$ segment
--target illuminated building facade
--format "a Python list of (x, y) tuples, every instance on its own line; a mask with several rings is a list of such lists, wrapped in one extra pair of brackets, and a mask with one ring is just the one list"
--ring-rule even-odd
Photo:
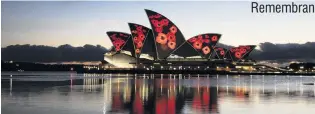
[[(152, 61), (156, 62), (169, 61), (195, 61), (210, 61), (221, 60), (228, 61), (237, 62), (249, 56), (250, 52), (257, 46), (252, 45), (248, 45), (236, 47), (230, 49), (226, 49), (221, 47), (217, 47), (216, 45), (220, 40), (222, 35), (218, 33), (211, 33), (201, 34), (190, 38), (186, 40), (179, 28), (171, 21), (166, 17), (159, 13), (149, 10), (145, 10), (149, 20), (152, 29), (138, 24), (133, 23), (129, 23), (131, 34), (119, 32), (107, 32), (107, 33), (113, 44), (113, 48), (111, 52), (106, 53), (104, 59), (110, 63), (116, 66), (130, 66), (131, 63), (137, 64), (144, 60), (145, 61)], [(121, 63), (122, 60), (125, 63)], [(126, 55), (119, 55), (124, 54)], [(117, 58), (122, 57), (119, 59)]]

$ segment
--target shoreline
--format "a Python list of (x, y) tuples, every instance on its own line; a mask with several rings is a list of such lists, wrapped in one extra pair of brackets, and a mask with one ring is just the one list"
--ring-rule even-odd
[(220, 75), (271, 75), (288, 76), (286, 75), (295, 76), (315, 76), (315, 73), (303, 73), (285, 72), (237, 72), (219, 71), (201, 70), (85, 70), (81, 71), (25, 71), (21, 72), (17, 71), (1, 71), (1, 75), (4, 76), (4, 75), (8, 75), (11, 73), (17, 74), (22, 73), (43, 73), (47, 72), (54, 73), (65, 73), (72, 74), (70, 73), (85, 74), (109, 74), (107, 73), (114, 74), (157, 74), (201, 74)]
[(307, 76), (315, 76), (315, 73), (302, 73), (284, 72), (235, 72), (219, 71), (201, 70), (193, 70), (195, 71), (189, 70), (87, 70), (83, 71), (76, 72), (78, 73), (91, 73), (100, 74), (109, 73), (116, 74), (120, 73), (135, 74), (203, 74), (220, 75), (287, 75), (298, 76), (302, 75)]

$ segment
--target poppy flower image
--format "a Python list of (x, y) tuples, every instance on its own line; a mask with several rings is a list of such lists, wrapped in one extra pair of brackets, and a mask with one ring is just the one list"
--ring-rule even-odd
[(161, 19), (159, 22), (161, 26), (165, 26), (164, 23), (163, 19), (162, 21)]
[(196, 41), (198, 39), (194, 38), (190, 38), (188, 41), (192, 43)]
[(236, 58), (240, 59), (241, 57), (241, 53), (240, 52), (236, 52), (235, 55)]
[(161, 27), (156, 27), (155, 30), (156, 32), (161, 33), (163, 30), (163, 28)]
[(117, 39), (116, 36), (112, 36), (110, 37), (112, 40), (116, 40)]
[(166, 19), (162, 19), (161, 21), (163, 26), (167, 26), (169, 23), (170, 22)]
[(137, 48), (141, 48), (143, 45), (143, 43), (142, 42), (138, 42), (136, 46)]
[(251, 48), (248, 46), (241, 46), (238, 48), (242, 48), (248, 50)]
[(211, 40), (213, 41), (217, 41), (218, 39), (218, 37), (216, 36), (212, 36)]
[(198, 42), (203, 43), (203, 39), (197, 38), (196, 42)]
[(122, 45), (120, 43), (116, 42), (114, 44), (115, 47), (120, 47)]
[(142, 41), (143, 41), (145, 37), (144, 34), (138, 34), (139, 40)]
[(205, 55), (209, 54), (211, 50), (210, 49), (208, 46), (206, 46), (202, 48), (202, 50)]
[(167, 36), (168, 41), (176, 42), (176, 38), (174, 34), (170, 33), (168, 33)]
[(153, 17), (158, 18), (160, 18), (163, 17), (159, 14), (157, 14)]
[(203, 39), (203, 42), (206, 43), (210, 43), (210, 40), (208, 39)]
[(121, 42), (121, 38), (117, 37), (116, 37), (115, 41), (117, 42)]
[(202, 43), (197, 41), (193, 43), (193, 47), (196, 49), (201, 49), (202, 47)]
[(240, 50), (241, 53), (245, 53), (246, 51), (246, 49), (242, 48)]
[(157, 27), (163, 27), (163, 22), (161, 21), (156, 21), (158, 22), (154, 25)]
[(196, 38), (201, 39), (202, 39), (202, 35), (200, 35)]
[(135, 51), (138, 55), (140, 53), (140, 49), (136, 49)]
[(169, 42), (168, 43), (168, 47), (173, 50), (174, 48), (175, 50), (176, 44), (176, 43), (171, 41)]
[(138, 42), (139, 42), (139, 41), (138, 37), (134, 37), (134, 41), (135, 43)]
[(208, 38), (206, 39), (210, 38), (209, 35), (205, 35), (205, 38)]
[(177, 32), (177, 28), (173, 25), (174, 26), (170, 27), (170, 32), (174, 34)]
[(120, 51), (120, 47), (116, 47), (115, 49), (116, 51)]
[(159, 22), (158, 20), (151, 20), (151, 24), (152, 23), (154, 27), (158, 27), (157, 26)]
[(137, 34), (143, 34), (143, 31), (141, 30), (137, 30)]
[(120, 43), (125, 44), (125, 41), (123, 40), (120, 41), (122, 42)]
[(235, 48), (231, 48), (230, 51), (232, 52), (236, 52), (238, 50)]
[(223, 55), (226, 53), (224, 51), (220, 51), (220, 55), (224, 56)]
[(134, 42), (135, 49), (136, 47), (137, 49), (137, 46), (138, 42)]
[(124, 42), (123, 41), (118, 39), (118, 40), (113, 41), (113, 43), (116, 47), (121, 46)]
[(137, 31), (142, 31), (142, 26), (138, 26), (137, 28), (136, 26)]
[(157, 37), (156, 38), (156, 42), (161, 43), (159, 44), (163, 44), (162, 45), (167, 43), (167, 36), (163, 33), (159, 33)]

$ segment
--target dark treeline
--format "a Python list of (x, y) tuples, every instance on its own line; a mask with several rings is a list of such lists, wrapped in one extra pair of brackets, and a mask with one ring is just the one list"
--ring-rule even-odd
[(304, 44), (291, 43), (287, 44), (275, 44), (268, 42), (264, 42), (266, 43), (261, 43), (258, 48), (260, 48), (260, 50), (255, 50), (253, 51), (255, 52), (251, 53), (251, 57), (258, 60), (278, 60), (293, 59), (310, 60), (314, 60), (315, 58), (315, 42), (308, 42)]
[[(56, 47), (47, 46), (39, 45), (30, 45), (13, 45), (2, 48), (2, 60), (8, 61), (8, 60), (28, 62), (46, 62), (69, 61), (99, 61), (103, 60), (103, 54), (109, 50), (99, 45), (93, 46), (95, 45), (89, 45), (87, 44), (82, 47), (74, 47), (67, 44)], [(304, 44), (274, 44), (269, 42), (265, 42), (258, 45), (256, 50), (251, 53), (250, 57), (257, 60), (274, 60), (297, 59), (306, 59), (315, 60), (315, 42), (308, 42)], [(233, 47), (228, 45), (222, 44), (218, 44), (218, 46), (228, 48)]]
[(41, 45), (31, 45), (27, 44), (25, 45), (12, 45), (1, 49), (1, 53), (2, 60), (8, 61), (9, 60), (17, 61), (30, 62), (48, 62), (69, 61), (98, 61), (103, 60), (103, 54), (108, 51), (107, 50), (106, 48), (99, 45), (93, 46), (95, 45), (89, 45), (87, 44), (81, 47), (74, 47), (68, 44), (58, 46), (58, 47), (45, 46)]

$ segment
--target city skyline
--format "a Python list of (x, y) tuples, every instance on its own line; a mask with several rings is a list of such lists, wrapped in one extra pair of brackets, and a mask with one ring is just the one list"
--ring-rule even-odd
[(186, 40), (196, 35), (204, 33), (218, 33), (222, 34), (221, 43), (235, 46), (247, 44), (256, 45), (263, 42), (282, 43), (300, 43), (313, 42), (315, 35), (311, 33), (315, 28), (315, 24), (313, 21), (315, 18), (315, 14), (251, 14), (250, 2), (221, 2), (209, 1), (207, 2), (2, 2), (2, 47), (18, 44), (29, 44), (54, 46), (58, 46), (64, 44), (69, 44), (75, 46), (82, 46), (86, 44), (90, 44), (95, 45), (99, 44), (107, 48), (112, 46), (106, 33), (108, 31), (118, 31), (130, 33), (128, 22), (136, 23), (151, 28), (144, 9), (149, 9), (154, 10), (163, 14), (175, 23), (182, 32)]

